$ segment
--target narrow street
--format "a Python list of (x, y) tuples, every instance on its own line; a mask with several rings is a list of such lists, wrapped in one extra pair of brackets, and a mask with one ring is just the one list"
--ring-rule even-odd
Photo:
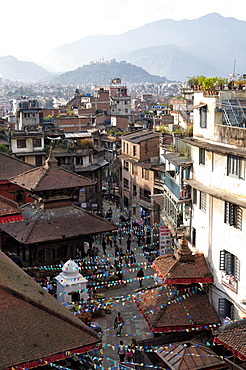
[[(126, 284), (108, 288), (102, 290), (106, 298), (112, 298), (113, 302), (113, 309), (111, 310), (111, 314), (106, 314), (102, 317), (98, 318), (97, 321), (101, 326), (104, 332), (102, 340), (103, 346), (103, 354), (104, 356), (102, 366), (106, 369), (118, 369), (119, 356), (115, 347), (122, 340), (125, 346), (131, 343), (132, 339), (140, 340), (153, 337), (147, 323), (138, 310), (136, 305), (133, 301), (132, 296), (135, 290), (139, 288), (139, 282), (136, 278), (138, 269), (135, 270), (129, 266), (125, 265), (123, 267), (123, 279), (128, 281)], [(137, 264), (141, 264), (144, 269), (145, 278), (143, 281), (143, 288), (154, 284), (154, 280), (151, 276), (155, 274), (155, 270), (150, 267), (147, 267), (147, 260), (143, 254), (142, 248), (137, 246), (137, 242), (135, 237), (132, 237), (131, 249), (133, 249), (136, 256), (136, 268), (141, 266)], [(116, 331), (113, 327), (114, 320), (118, 313), (121, 312), (125, 323), (120, 337), (116, 336)], [(108, 203), (104, 203), (104, 211), (111, 207), (113, 214), (112, 222), (117, 224), (120, 211), (115, 205), (109, 205)], [(106, 253), (113, 261), (114, 253), (114, 248), (107, 247)], [(125, 251), (127, 247), (126, 245), (127, 235), (123, 233), (122, 245), (118, 244)], [(100, 252), (103, 253), (101, 245), (99, 244)], [(131, 281), (128, 279), (134, 279)]]

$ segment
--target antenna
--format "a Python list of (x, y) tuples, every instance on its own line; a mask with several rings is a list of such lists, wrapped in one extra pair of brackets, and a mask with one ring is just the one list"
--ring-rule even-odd
[(235, 75), (236, 63), (236, 59), (234, 59), (233, 73), (232, 79), (234, 80)]

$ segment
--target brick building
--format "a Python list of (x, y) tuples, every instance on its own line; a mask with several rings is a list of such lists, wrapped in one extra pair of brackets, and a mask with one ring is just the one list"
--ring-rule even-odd
[(154, 194), (154, 171), (152, 168), (154, 161), (159, 155), (159, 135), (150, 131), (144, 130), (140, 130), (133, 133), (127, 134), (121, 137), (122, 141), (122, 153), (120, 157), (122, 168), (121, 184), (122, 190), (122, 206), (128, 208), (134, 222), (139, 225), (150, 225), (154, 223), (158, 220), (158, 214), (156, 211), (156, 205), (150, 196)]

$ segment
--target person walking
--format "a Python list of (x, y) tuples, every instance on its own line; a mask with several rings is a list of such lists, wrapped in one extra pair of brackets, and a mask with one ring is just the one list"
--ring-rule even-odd
[(120, 345), (119, 346), (118, 351), (120, 362), (124, 362), (126, 354), (126, 350), (124, 346), (123, 341), (120, 341)]
[(101, 245), (102, 243), (102, 247), (104, 255), (106, 255), (106, 242), (104, 237), (103, 235), (102, 241)]
[(131, 244), (131, 239), (128, 235), (127, 243), (126, 241), (127, 247), (127, 249), (130, 250)]
[(132, 345), (128, 345), (126, 352), (126, 362), (132, 362), (133, 360), (133, 352), (131, 346)]
[(144, 275), (144, 271), (143, 271), (142, 267), (141, 267), (137, 274), (138, 279), (139, 277), (139, 281), (140, 287), (142, 287), (142, 283)]
[(111, 235), (109, 235), (109, 242), (111, 249), (113, 245), (113, 236)]
[(121, 335), (121, 331), (123, 326), (124, 320), (123, 322), (123, 318), (120, 312), (119, 312), (114, 321), (114, 327), (116, 328), (116, 332), (117, 336), (120, 336)]

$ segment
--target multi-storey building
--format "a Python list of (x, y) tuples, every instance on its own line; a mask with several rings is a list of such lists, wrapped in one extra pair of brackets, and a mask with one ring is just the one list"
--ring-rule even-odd
[(192, 187), (192, 221), (191, 244), (195, 250), (199, 250), (204, 253), (213, 272), (214, 280), (211, 290), (211, 297), (214, 305), (221, 319), (228, 317), (232, 320), (245, 317), (246, 313), (246, 276), (244, 247), (246, 236), (246, 152), (245, 147), (246, 131), (245, 127), (246, 117), (246, 91), (235, 91), (226, 90), (212, 92), (210, 96), (200, 92), (194, 93), (194, 137), (183, 140), (191, 146), (191, 157), (193, 161), (192, 178), (185, 181)]
[(42, 132), (35, 130), (18, 130), (11, 132), (11, 150), (13, 154), (20, 159), (21, 159), (27, 163), (37, 166), (41, 166), (44, 162), (46, 158), (46, 154), (44, 150), (44, 135)]
[(152, 167), (157, 162), (159, 154), (159, 135), (150, 131), (144, 130), (141, 130), (122, 136), (122, 153), (120, 157), (121, 161), (122, 169), (121, 185), (122, 189), (122, 206), (129, 209), (133, 220), (136, 224), (143, 225), (153, 225), (158, 219), (158, 214), (156, 211), (156, 204), (151, 197), (154, 193), (154, 179), (155, 173)]
[(178, 145), (174, 146), (174, 151), (171, 151), (168, 147), (165, 140), (165, 136), (171, 136), (169, 135), (163, 135), (160, 144), (160, 163), (164, 166), (163, 196), (162, 202), (161, 220), (168, 229), (173, 240), (175, 249), (179, 247), (179, 240), (184, 234), (188, 239), (190, 235), (191, 207), (191, 197), (190, 186), (186, 184), (184, 180), (190, 177), (190, 169), (192, 164), (185, 147), (181, 148)]

